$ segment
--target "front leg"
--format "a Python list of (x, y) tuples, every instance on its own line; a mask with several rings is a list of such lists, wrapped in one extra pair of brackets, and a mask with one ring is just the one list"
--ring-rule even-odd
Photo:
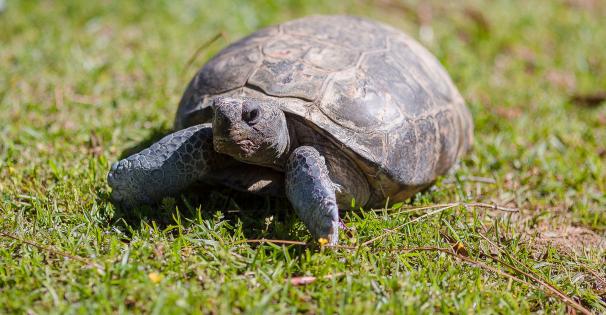
[(302, 220), (310, 231), (314, 238), (324, 238), (328, 240), (331, 245), (337, 244), (338, 238), (339, 216), (335, 193), (335, 187), (328, 175), (328, 170), (326, 166), (324, 158), (315, 148), (308, 146), (302, 146), (295, 149), (291, 154), (287, 163), (285, 180), (287, 197), (295, 209), (298, 215)]
[(210, 124), (201, 124), (180, 130), (166, 136), (146, 149), (127, 158), (113, 164), (108, 175), (108, 182), (112, 189), (112, 200), (119, 205), (129, 207), (145, 204), (150, 204), (159, 201), (164, 197), (176, 195), (201, 178), (206, 174), (212, 161), (217, 154), (213, 151), (212, 142), (212, 130)]

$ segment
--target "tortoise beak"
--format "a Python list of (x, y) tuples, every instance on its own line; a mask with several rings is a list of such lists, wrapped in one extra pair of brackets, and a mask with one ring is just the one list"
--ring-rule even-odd
[(229, 155), (237, 159), (245, 159), (249, 157), (255, 153), (258, 149), (258, 145), (254, 144), (251, 140), (244, 138), (235, 138), (213, 137), (213, 144), (215, 151), (220, 153)]

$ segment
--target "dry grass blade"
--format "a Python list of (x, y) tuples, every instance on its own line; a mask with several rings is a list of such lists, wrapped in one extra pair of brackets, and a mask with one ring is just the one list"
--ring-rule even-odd
[(519, 209), (513, 208), (503, 207), (495, 204), (477, 203), (468, 203), (456, 202), (458, 203), (443, 204), (430, 206), (426, 206), (414, 208), (408, 208), (405, 210), (390, 214), (393, 216), (404, 213), (416, 211), (434, 209), (440, 207), (440, 208), (427, 213), (416, 218), (391, 229), (386, 229), (385, 233), (371, 239), (363, 243), (362, 245), (368, 245), (388, 235), (393, 233), (397, 233), (399, 229), (409, 224), (419, 221), (424, 218), (444, 211), (458, 206), (471, 207), (475, 207), (480, 208), (500, 211), (507, 212), (519, 212)]
[(594, 276), (602, 285), (606, 286), (606, 279), (599, 274), (588, 266), (584, 264), (582, 264), (583, 269), (584, 269)]
[(267, 243), (281, 245), (299, 245), (306, 246), (309, 244), (308, 243), (300, 241), (285, 240), (265, 239), (247, 239), (245, 240), (237, 241), (232, 244), (232, 245), (236, 245), (248, 243), (256, 243), (263, 244)]
[(444, 248), (438, 247), (429, 246), (425, 247), (417, 247), (402, 249), (397, 249), (397, 251), (402, 252), (409, 252), (430, 251), (434, 251), (441, 252), (461, 260), (467, 263), (481, 268), (490, 271), (494, 273), (511, 279), (515, 281), (526, 285), (530, 287), (536, 287), (536, 286), (515, 276), (502, 271), (486, 264), (480, 261), (474, 260), (468, 257), (458, 254), (454, 252), (449, 248)]
[[(307, 242), (287, 240), (265, 239), (245, 239), (247, 240), (236, 241), (231, 245), (236, 245), (250, 243), (264, 244), (287, 245), (293, 245), (308, 246), (313, 245)], [(321, 245), (321, 247), (340, 249), (355, 250), (359, 248), (352, 246), (340, 245), (336, 245)]]
[[(424, 210), (434, 209), (444, 207), (456, 206), (475, 207), (480, 208), (500, 211), (507, 212), (519, 212), (520, 210), (516, 208), (505, 207), (494, 204), (483, 203), (475, 202), (471, 203), (457, 202), (455, 203), (439, 204), (427, 206), (413, 207), (408, 207), (396, 208), (400, 211), (389, 214), (394, 215)], [(397, 209), (381, 209), (379, 210), (373, 210), (373, 212), (383, 212)]]
[(455, 207), (459, 205), (458, 203), (455, 203), (432, 211), (418, 217), (412, 220), (406, 222), (391, 229), (386, 229), (385, 232), (387, 233), (382, 234), (367, 241), (362, 244), (362, 246), (366, 246), (376, 241), (385, 237), (386, 236), (396, 232), (400, 229), (409, 224), (419, 221), (424, 218)]
[[(444, 253), (470, 264), (481, 268), (510, 279), (519, 283), (542, 290), (547, 294), (555, 296), (563, 302), (584, 314), (592, 314), (589, 310), (578, 303), (572, 298), (557, 288), (533, 274), (524, 271), (498, 258), (494, 258), (497, 262), (513, 271), (518, 273), (532, 280), (537, 284), (530, 283), (513, 275), (495, 268), (483, 262), (475, 260), (466, 255), (463, 255), (454, 251), (450, 248), (430, 247), (417, 247), (402, 249), (396, 249), (395, 251), (403, 252), (426, 251), (436, 251)], [(234, 244), (251, 243), (266, 243), (288, 245), (301, 245), (306, 246), (310, 244), (298, 241), (262, 239), (252, 239), (235, 242)], [(292, 285), (304, 285), (312, 283), (319, 278), (312, 276), (294, 277), (290, 281)], [(521, 266), (526, 266), (480, 233), (477, 233), (482, 237)], [(457, 203), (448, 207), (444, 207), (426, 214), (425, 216), (431, 215), (440, 211), (444, 211), (457, 205)], [(353, 250), (359, 249), (359, 247), (355, 247), (335, 245), (325, 247), (339, 248)], [(364, 243), (360, 246), (365, 246), (387, 234), (383, 234)], [(397, 227), (396, 229), (423, 217), (422, 216)], [(336, 275), (329, 275), (321, 278), (342, 276), (338, 274)], [(394, 228), (387, 232), (395, 232)]]
[(593, 314), (589, 310), (578, 303), (573, 299), (553, 286), (534, 276), (498, 259), (497, 262), (535, 281), (540, 285), (530, 283), (511, 274), (502, 271), (484, 263), (456, 253), (449, 248), (431, 247), (418, 247), (414, 248), (402, 249), (398, 251), (408, 252), (417, 251), (438, 251), (449, 255), (470, 264), (495, 273), (513, 280), (520, 283), (543, 290), (547, 294), (554, 295), (557, 297), (563, 302), (584, 314)]
[[(548, 289), (543, 291), (548, 294), (551, 293), (561, 299), (565, 303), (579, 311), (584, 314), (593, 314), (589, 310), (577, 302), (572, 298), (554, 286), (547, 282), (539, 278), (533, 274), (526, 272), (497, 258), (496, 260), (501, 264), (529, 278), (540, 284), (542, 288)], [(515, 261), (519, 263), (516, 259)]]
[(216, 34), (211, 38), (200, 45), (188, 60), (181, 72), (181, 74), (182, 74), (186, 73), (196, 59), (198, 58), (199, 54), (211, 45), (220, 38), (226, 38), (226, 36), (224, 32), (220, 32)]
[(402, 209), (404, 209), (392, 215), (398, 214), (400, 213), (404, 213), (417, 211), (426, 210), (439, 208), (453, 205), (457, 205), (459, 203), (449, 203), (447, 204), (439, 204), (426, 206), (412, 207), (404, 207), (388, 209), (382, 208), (384, 209), (374, 209), (371, 211), (376, 212), (383, 212), (391, 210)]
[(492, 178), (483, 177), (473, 176), (463, 176), (459, 179), (462, 181), (475, 182), (489, 184), (496, 184), (496, 180)]
[(524, 271), (506, 262), (499, 258), (493, 257), (496, 261), (514, 271), (527, 277), (540, 284), (542, 287), (547, 289), (546, 293), (551, 293), (559, 298), (564, 302), (584, 314), (591, 314), (591, 312), (587, 309), (578, 303), (572, 298), (559, 289), (553, 285), (542, 279), (530, 268), (516, 258), (500, 246), (492, 241), (484, 235), (482, 233), (478, 232), (479, 235), (490, 244), (499, 251), (503, 253), (507, 256), (519, 266), (526, 267), (530, 272)]
[(99, 264), (87, 258), (75, 255), (61, 251), (51, 247), (46, 246), (27, 240), (26, 240), (5, 232), (0, 232), (0, 236), (1, 236), (15, 240), (21, 243), (27, 244), (35, 247), (39, 249), (55, 255), (65, 257), (69, 259), (75, 260), (94, 267), (100, 272), (104, 272), (104, 268)]
[(480, 208), (489, 209), (506, 212), (519, 212), (520, 210), (516, 208), (512, 208), (500, 206), (495, 204), (477, 203), (461, 203), (460, 205), (468, 207), (476, 207)]

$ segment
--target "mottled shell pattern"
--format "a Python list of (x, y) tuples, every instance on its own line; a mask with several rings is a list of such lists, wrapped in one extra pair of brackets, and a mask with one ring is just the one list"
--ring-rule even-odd
[(191, 125), (209, 121), (212, 114), (209, 107), (214, 97), (239, 95), (271, 99), (288, 114), (297, 116), (310, 122), (344, 149), (354, 153), (354, 159), (364, 159), (365, 172), (374, 174), (376, 180), (393, 182), (401, 188), (407, 186), (416, 191), (430, 183), (438, 176), (444, 174), (471, 145), (473, 126), (470, 114), (462, 98), (446, 72), (434, 56), (413, 39), (400, 31), (383, 24), (356, 17), (342, 16), (311, 16), (260, 30), (226, 48), (208, 62), (190, 83), (184, 95), (177, 113), (176, 128), (183, 128)]

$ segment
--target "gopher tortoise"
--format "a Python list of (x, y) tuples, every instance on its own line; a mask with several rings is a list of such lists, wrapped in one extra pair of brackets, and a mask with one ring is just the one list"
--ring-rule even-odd
[(177, 195), (195, 182), (226, 186), (239, 190), (268, 195), (285, 195), (314, 238), (324, 238), (332, 244), (338, 241), (339, 208), (349, 208), (352, 201), (363, 207), (381, 207), (386, 200), (401, 201), (431, 185), (438, 176), (445, 174), (471, 145), (473, 126), (470, 114), (460, 94), (439, 62), (415, 40), (392, 27), (357, 17), (341, 16), (310, 16), (263, 29), (230, 45), (209, 61), (191, 80), (180, 102), (175, 121), (175, 131), (141, 152), (113, 164), (108, 176), (114, 203), (127, 207), (157, 202), (166, 196)]

